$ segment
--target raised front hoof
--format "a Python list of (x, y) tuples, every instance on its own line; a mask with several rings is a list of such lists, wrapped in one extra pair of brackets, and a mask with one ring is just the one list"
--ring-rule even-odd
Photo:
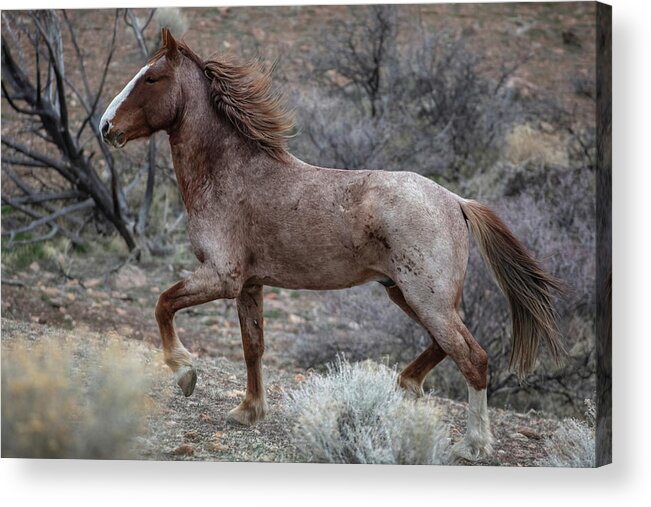
[(415, 380), (410, 378), (399, 377), (398, 383), (400, 387), (404, 390), (407, 396), (413, 398), (419, 398), (424, 396), (424, 391), (421, 384)]
[(483, 463), (488, 462), (492, 462), (493, 448), (490, 440), (483, 442), (464, 438), (464, 439), (454, 445), (451, 451), (451, 461), (454, 463), (463, 463), (463, 461), (467, 461), (475, 463), (479, 462)]
[(229, 412), (227, 416), (227, 422), (238, 425), (249, 426), (254, 424), (265, 417), (267, 410), (266, 403), (252, 403), (242, 402), (239, 406)]
[(179, 369), (176, 374), (177, 379), (177, 383), (181, 389), (185, 397), (191, 396), (195, 388), (197, 380), (197, 374), (195, 369), (191, 366), (186, 366)]

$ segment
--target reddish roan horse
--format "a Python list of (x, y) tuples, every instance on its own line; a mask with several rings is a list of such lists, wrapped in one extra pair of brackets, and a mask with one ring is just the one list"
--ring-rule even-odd
[(247, 372), (246, 398), (227, 417), (242, 424), (253, 424), (267, 412), (261, 369), (263, 350), (263, 285), (295, 289), (341, 289), (373, 281), (383, 283), (390, 298), (430, 333), (431, 345), (400, 373), (400, 386), (419, 396), (425, 376), (444, 358), (449, 355), (464, 375), (470, 392), (466, 437), (454, 447), (458, 455), (475, 460), (493, 452), (486, 397), (488, 357), (458, 315), (468, 257), (468, 225), (486, 262), (509, 302), (513, 321), (513, 350), (510, 363), (521, 376), (533, 368), (541, 339), (556, 358), (564, 352), (555, 322), (551, 296), (559, 286), (487, 206), (461, 197), (413, 172), (359, 171), (327, 169), (306, 164), (286, 152), (287, 133), (293, 126), (271, 86), (271, 76), (257, 64), (238, 65), (227, 59), (202, 59), (164, 28), (161, 48), (111, 103), (99, 123), (105, 141), (118, 148), (133, 140), (164, 129), (168, 135), (178, 184), (186, 208), (189, 239), (200, 265), (194, 273), (162, 293), (155, 310), (166, 359), (186, 397), (192, 394), (197, 378), (192, 357), (177, 337), (173, 322), (176, 311), (222, 298), (236, 298)]

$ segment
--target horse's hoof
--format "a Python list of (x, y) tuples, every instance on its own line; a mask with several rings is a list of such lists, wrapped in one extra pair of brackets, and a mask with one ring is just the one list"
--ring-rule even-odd
[(177, 383), (180, 387), (185, 397), (189, 397), (193, 392), (196, 385), (197, 379), (197, 374), (195, 369), (191, 366), (185, 366), (180, 369), (177, 373)]
[(227, 416), (227, 422), (240, 425), (248, 426), (252, 425), (265, 417), (267, 410), (266, 403), (249, 404), (242, 402), (239, 406), (229, 412)]
[(473, 462), (480, 462), (488, 460), (492, 456), (493, 452), (491, 441), (483, 442), (469, 441), (465, 439), (457, 443), (452, 447), (451, 454), (453, 461), (457, 462), (461, 459)]
[(420, 383), (412, 379), (400, 377), (398, 381), (399, 385), (405, 392), (406, 396), (417, 399), (424, 396), (424, 391)]

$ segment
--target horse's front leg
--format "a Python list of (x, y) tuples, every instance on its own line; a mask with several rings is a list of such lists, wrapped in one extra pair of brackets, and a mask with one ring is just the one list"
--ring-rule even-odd
[(237, 307), (241, 330), (242, 341), (247, 371), (247, 382), (245, 398), (238, 407), (229, 412), (228, 420), (239, 424), (250, 425), (263, 418), (267, 411), (267, 407), (263, 382), (261, 366), (264, 349), (263, 326), (263, 307), (262, 286), (255, 286), (244, 287), (237, 300)]
[(192, 357), (177, 336), (174, 325), (174, 317), (177, 311), (218, 299), (236, 297), (240, 289), (234, 277), (220, 276), (218, 271), (211, 266), (203, 264), (197, 271), (183, 281), (178, 282), (160, 295), (156, 308), (156, 318), (162, 339), (165, 361), (176, 375), (177, 382), (186, 397), (192, 395), (197, 379), (197, 375), (193, 363)]

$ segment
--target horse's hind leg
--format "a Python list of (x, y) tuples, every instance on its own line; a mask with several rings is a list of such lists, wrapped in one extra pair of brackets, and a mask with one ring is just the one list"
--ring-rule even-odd
[(263, 327), (263, 303), (262, 286), (250, 286), (243, 289), (237, 300), (237, 307), (241, 330), (243, 348), (247, 370), (247, 383), (245, 399), (236, 408), (229, 412), (227, 420), (241, 424), (249, 425), (263, 418), (267, 411), (261, 367), (261, 361), (264, 350)]
[(451, 357), (464, 375), (468, 388), (469, 395), (467, 428), (464, 440), (456, 445), (454, 449), (455, 454), (470, 460), (475, 460), (488, 456), (492, 453), (492, 438), (489, 421), (486, 390), (487, 384), (488, 356), (471, 334), (463, 323), (451, 304), (446, 311), (438, 312), (433, 311), (441, 301), (432, 301), (436, 298), (415, 298), (406, 292), (405, 297), (409, 305), (418, 316), (421, 322), (432, 336), (436, 336), (437, 341), (443, 351)]
[(413, 361), (403, 369), (399, 376), (399, 383), (402, 388), (418, 397), (424, 396), (423, 383), (428, 374), (440, 361), (446, 357), (446, 353), (441, 348), (435, 341)]
[[(430, 335), (433, 343), (402, 371), (399, 376), (399, 384), (404, 389), (418, 398), (424, 394), (422, 385), (429, 372), (441, 361), (446, 357), (446, 354), (436, 341), (434, 337)], [(405, 300), (401, 290), (396, 286), (386, 288), (387, 293), (393, 302), (397, 305), (411, 318), (424, 328), (418, 317)]]

